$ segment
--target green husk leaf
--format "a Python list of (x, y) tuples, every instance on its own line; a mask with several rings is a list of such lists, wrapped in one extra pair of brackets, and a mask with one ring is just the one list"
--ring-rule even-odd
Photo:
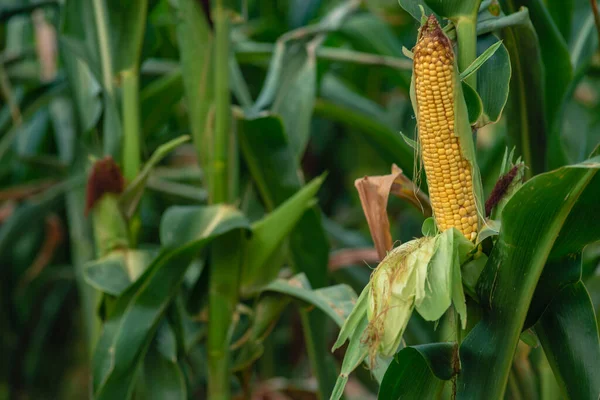
[[(484, 212), (484, 200), (483, 190), (480, 173), (476, 158), (472, 129), (469, 120), (469, 116), (464, 94), (462, 89), (463, 85), (456, 84), (454, 92), (455, 127), (454, 133), (459, 139), (462, 154), (470, 164), (472, 169), (472, 179), (473, 187), (476, 203), (476, 208), (479, 216), (480, 224), (483, 218)], [(454, 70), (455, 76), (458, 77), (458, 68), (455, 62)]]
[(342, 397), (344, 389), (348, 380), (349, 374), (367, 357), (369, 350), (367, 345), (363, 341), (363, 333), (367, 327), (368, 321), (366, 317), (363, 317), (350, 338), (350, 342), (343, 360), (340, 374), (337, 380), (333, 391), (330, 397), (330, 400), (338, 400)]
[(436, 222), (434, 217), (430, 217), (424, 220), (422, 227), (422, 234), (425, 236), (433, 237), (437, 235), (438, 234), (438, 230)]
[(339, 335), (331, 350), (333, 352), (344, 344), (354, 333), (359, 325), (366, 315), (368, 302), (367, 301), (371, 286), (369, 282), (363, 290), (360, 295), (352, 311), (345, 321), (341, 328)]
[(418, 149), (418, 145), (417, 141), (414, 140), (405, 135), (401, 132), (399, 132), (402, 138), (412, 149), (416, 151)]
[(471, 125), (475, 125), (482, 115), (483, 113), (483, 104), (481, 99), (477, 91), (472, 88), (468, 83), (463, 81), (462, 86), (463, 91), (468, 112), (469, 122)]
[(460, 73), (460, 78), (462, 82), (470, 76), (470, 75), (479, 70), (479, 69), (487, 60), (491, 58), (500, 47), (502, 45), (502, 41), (498, 41), (489, 47), (468, 66), (464, 71)]

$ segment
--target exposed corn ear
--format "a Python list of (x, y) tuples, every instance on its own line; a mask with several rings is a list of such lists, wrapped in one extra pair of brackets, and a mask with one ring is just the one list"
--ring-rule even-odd
[(428, 182), (430, 198), (436, 221), (441, 232), (453, 226), (472, 241), (476, 237), (478, 229), (478, 213), (473, 186), (472, 167), (461, 149), (461, 143), (455, 131), (455, 93), (460, 87), (460, 82), (455, 65), (454, 54), (451, 42), (443, 32), (433, 14), (421, 28), (417, 43), (413, 50), (414, 56), (414, 93), (417, 109), (418, 129), (421, 155)]

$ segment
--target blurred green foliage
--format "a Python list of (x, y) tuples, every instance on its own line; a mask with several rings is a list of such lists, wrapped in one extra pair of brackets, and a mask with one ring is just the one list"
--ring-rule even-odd
[[(394, 0), (252, 0), (230, 1), (188, 0), (48, 0), (38, 1), (2, 0), (0, 12), (0, 399), (114, 398), (165, 399), (206, 398), (212, 371), (225, 370), (226, 389), (238, 398), (283, 393), (291, 398), (328, 398), (338, 375), (344, 351), (329, 352), (341, 325), (378, 261), (364, 256), (374, 247), (353, 181), (364, 176), (388, 174), (393, 162), (416, 181), (414, 151), (398, 132), (415, 139), (416, 123), (409, 96), (412, 62), (403, 53), (415, 44), (418, 22)], [(500, 282), (524, 295), (498, 299), (461, 349), (465, 371), (480, 370), (458, 379), (458, 397), (474, 398), (469, 385), (485, 381), (483, 363), (497, 353), (473, 356), (489, 340), (487, 326), (504, 325), (507, 341), (518, 341), (523, 321), (495, 318), (508, 308), (536, 327), (541, 347), (507, 352), (508, 398), (560, 399), (558, 388), (578, 399), (593, 395), (598, 376), (583, 370), (600, 370), (600, 361), (593, 358), (598, 336), (589, 302), (599, 316), (600, 294), (598, 216), (599, 180), (593, 167), (564, 167), (587, 160), (600, 142), (600, 63), (597, 32), (588, 1), (502, 1), (502, 16), (493, 17), (485, 0), (478, 16), (479, 53), (501, 38), (504, 46), (478, 71), (477, 86), (488, 121), (494, 122), (507, 99), (501, 119), (477, 132), (477, 156), (486, 196), (497, 181), (506, 147), (514, 147), (528, 167), (527, 178), (562, 167), (527, 184), (541, 197), (524, 208), (513, 202), (514, 216), (502, 219), (508, 231), (503, 247), (526, 236), (533, 250), (525, 255), (539, 263), (517, 276), (501, 270)], [(455, 323), (451, 314), (435, 325), (414, 314), (403, 338), (411, 348), (399, 352), (384, 379), (382, 398), (394, 398), (402, 389), (401, 380), (431, 382), (437, 394), (452, 395), (443, 381), (456, 373), (437, 369), (427, 357), (447, 359)], [(86, 182), (93, 162), (110, 154), (125, 173), (127, 189), (104, 214), (86, 211)], [(409, 203), (393, 197), (387, 206), (393, 240), (404, 242), (420, 236), (424, 216)], [(357, 368), (346, 398), (376, 398), (379, 384), (364, 368)], [(125, 244), (101, 254), (100, 232), (114, 238), (114, 225), (126, 224)], [(491, 266), (477, 285), (482, 299), (496, 279)], [(497, 19), (519, 13), (517, 22), (504, 27)], [(540, 231), (547, 221), (566, 212), (560, 224)], [(580, 189), (577, 201), (554, 199)], [(227, 201), (214, 201), (219, 187), (228, 193)], [(585, 368), (570, 369), (588, 351)], [(490, 262), (508, 263), (496, 249)], [(401, 360), (414, 361), (414, 371), (402, 367)], [(579, 392), (573, 390), (578, 379), (586, 380)], [(511, 75), (510, 92), (501, 86)], [(544, 243), (551, 233), (562, 240)], [(218, 173), (225, 159), (226, 177)], [(573, 346), (560, 346), (566, 336)], [(226, 353), (214, 356), (215, 345)]]

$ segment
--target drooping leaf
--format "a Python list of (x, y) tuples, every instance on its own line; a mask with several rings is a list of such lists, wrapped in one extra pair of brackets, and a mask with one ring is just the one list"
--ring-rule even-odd
[[(272, 210), (289, 198), (300, 189), (302, 182), (298, 166), (289, 162), (294, 156), (285, 136), (281, 120), (273, 115), (259, 118), (241, 120), (238, 132), (240, 146), (245, 160), (248, 165), (254, 181), (268, 210)], [(297, 270), (305, 273), (314, 287), (324, 286), (326, 281), (325, 273), (328, 256), (328, 246), (320, 220), (320, 214), (317, 208), (313, 207), (305, 212), (290, 235), (289, 242), (291, 256)]]
[(143, 273), (157, 255), (157, 251), (129, 249), (124, 250), (117, 250), (102, 258), (91, 261), (85, 264), (83, 272), (86, 282), (95, 288), (100, 291), (117, 297)]
[(139, 279), (124, 292), (116, 301), (113, 310), (106, 321), (95, 350), (93, 362), (93, 388), (95, 399), (131, 398), (135, 377), (161, 317), (177, 291), (189, 264), (202, 248), (216, 237), (234, 230), (249, 229), (249, 224), (240, 212), (229, 206), (211, 206), (209, 207), (173, 207), (163, 214), (161, 226), (161, 243), (166, 247)]
[(257, 291), (277, 277), (280, 267), (278, 263), (269, 264), (268, 262), (278, 250), (288, 235), (308, 208), (312, 206), (316, 193), (324, 181), (324, 177), (318, 177), (308, 184), (270, 213), (253, 225), (253, 234), (246, 247), (244, 266), (242, 273), (242, 292), (249, 294)]
[(338, 326), (342, 326), (346, 317), (350, 314), (356, 301), (356, 295), (352, 289), (346, 285), (337, 285), (320, 289), (312, 289), (304, 274), (299, 274), (288, 280), (278, 279), (274, 281), (264, 288), (264, 292), (274, 292), (284, 294), (293, 298), (314, 306), (318, 308), (334, 321)]
[(294, 47), (289, 49), (285, 57), (287, 61), (283, 70), (279, 89), (272, 107), (273, 112), (281, 115), (289, 145), (296, 159), (300, 160), (309, 141), (312, 116), (316, 94), (316, 59), (314, 51), (308, 49), (304, 46)]

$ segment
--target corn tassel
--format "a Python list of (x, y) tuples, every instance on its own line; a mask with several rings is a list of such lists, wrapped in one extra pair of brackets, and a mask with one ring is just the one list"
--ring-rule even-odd
[(423, 26), (420, 31), (417, 43), (413, 50), (414, 56), (414, 85), (417, 108), (418, 128), (421, 154), (428, 182), (430, 198), (435, 219), (441, 232), (453, 226), (471, 240), (475, 238), (478, 228), (478, 218), (473, 187), (471, 165), (461, 151), (459, 139), (455, 132), (455, 85), (460, 84), (454, 65), (454, 55), (451, 42), (444, 34), (433, 14)]

